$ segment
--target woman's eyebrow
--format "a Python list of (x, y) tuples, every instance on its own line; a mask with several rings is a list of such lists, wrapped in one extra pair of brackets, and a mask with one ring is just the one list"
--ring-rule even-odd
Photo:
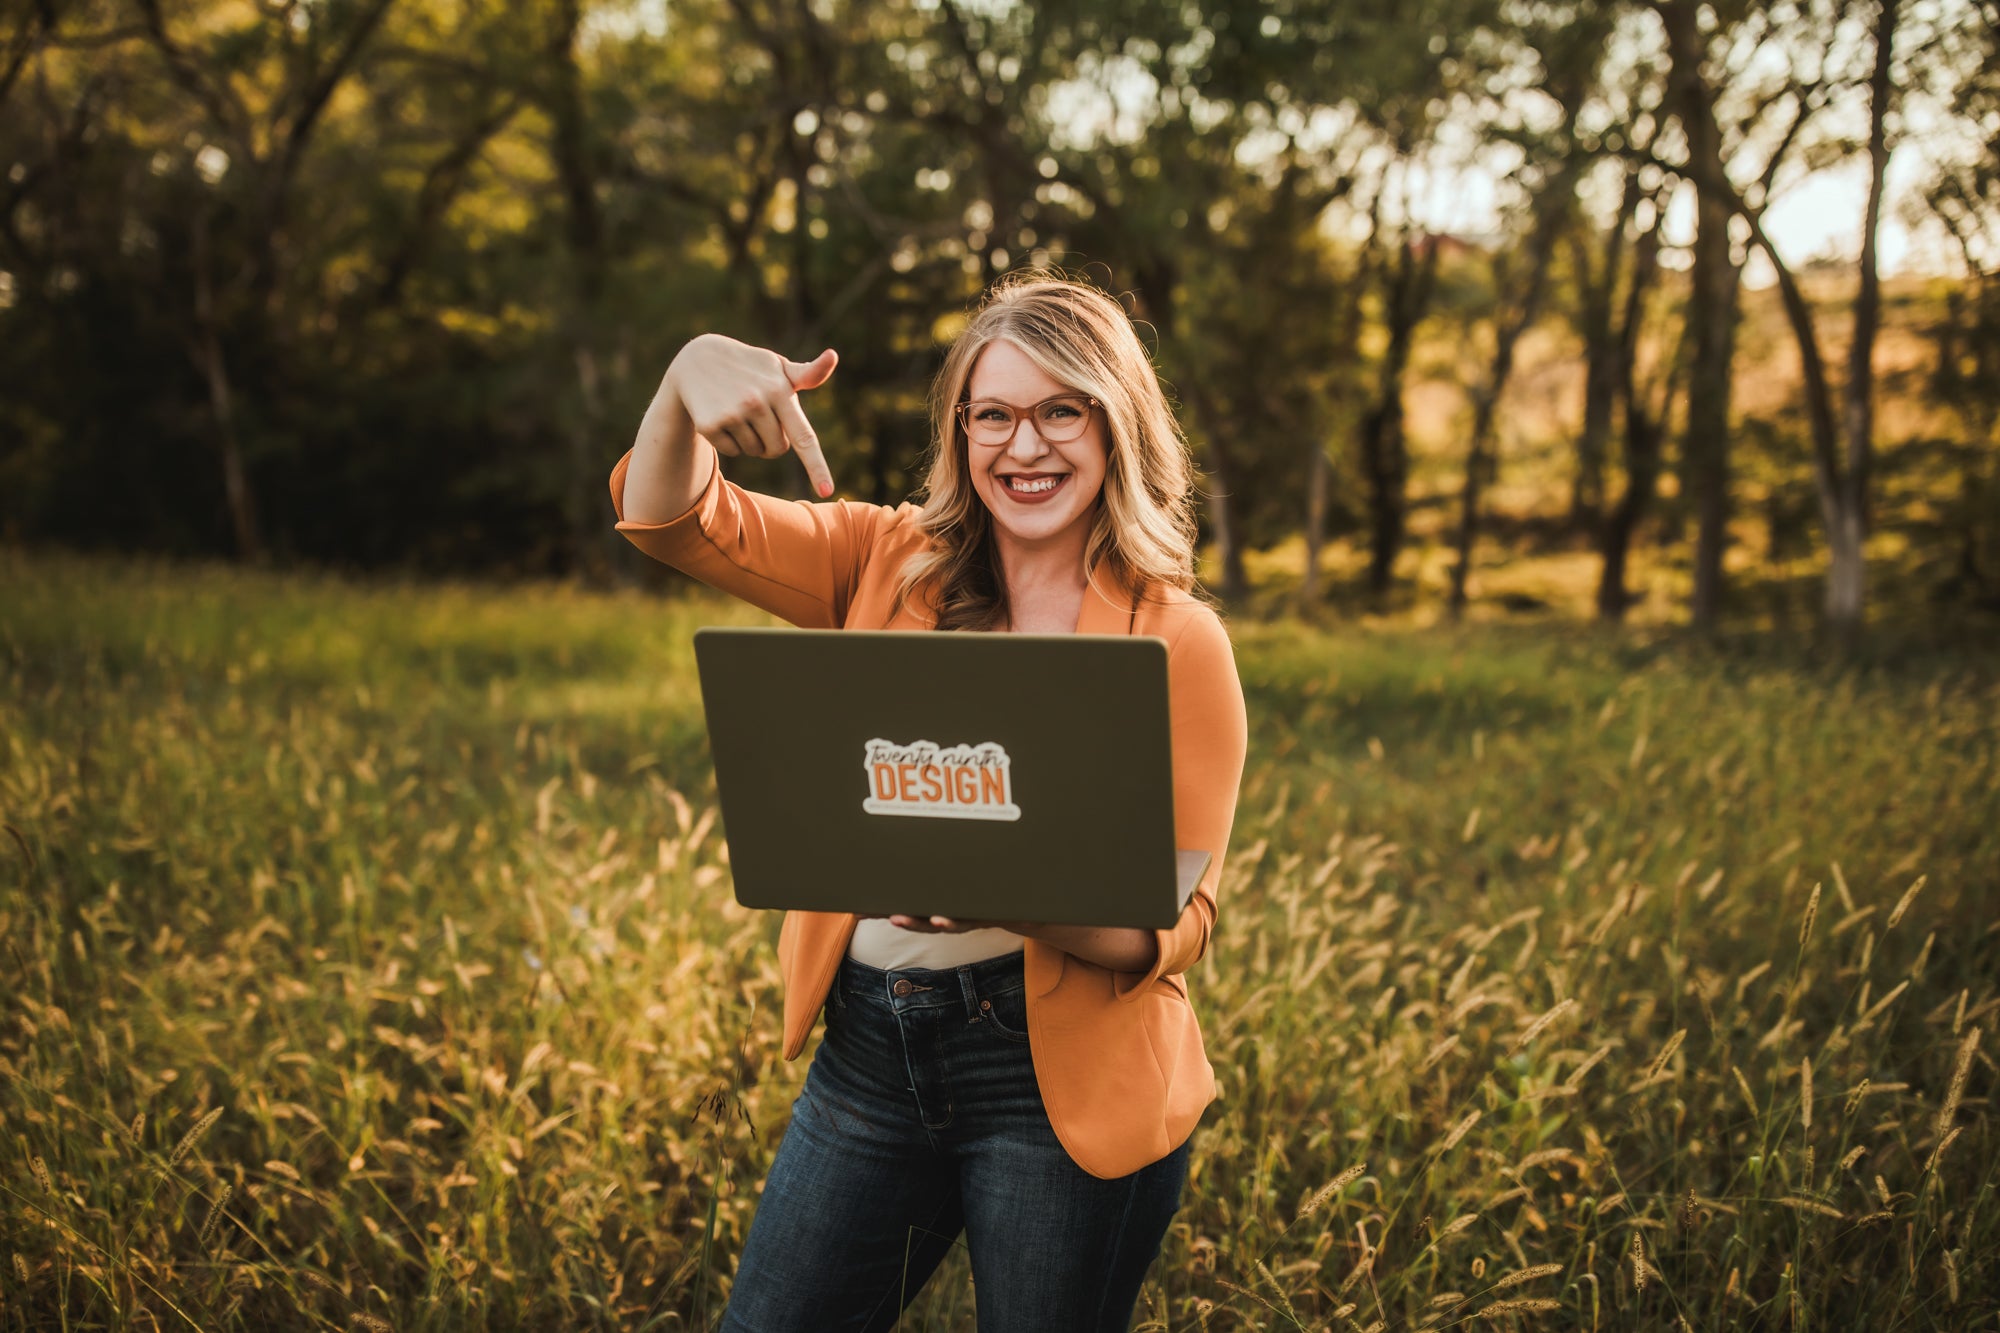
[(1037, 406), (1054, 399), (1086, 396), (1079, 392), (1064, 390), (1052, 395), (1048, 395), (1031, 403), (1019, 404), (993, 396), (970, 394), (968, 399), (969, 403), (996, 403), (1018, 411)]

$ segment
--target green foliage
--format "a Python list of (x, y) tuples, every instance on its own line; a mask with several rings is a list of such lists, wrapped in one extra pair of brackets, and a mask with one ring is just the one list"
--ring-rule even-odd
[[(713, 803), (688, 635), (696, 623), (755, 618), (707, 600), (286, 579), (230, 569), (7, 556), (0, 565), (0, 918), (12, 988), (0, 1022), (0, 1132), (14, 1164), (0, 1193), (0, 1327), (155, 1327), (182, 1311), (204, 1328), (711, 1328), (802, 1067), (779, 1059), (775, 920), (734, 906)], [(2000, 851), (1993, 657), (1923, 650), (1832, 670), (1771, 642), (1726, 647), (1490, 628), (1360, 631), (1236, 625), (1253, 741), (1213, 949), (1189, 978), (1224, 1094), (1197, 1132), (1192, 1184), (1140, 1307), (1140, 1327), (1190, 1329), (1508, 1326), (1539, 1328), (1978, 1327), (2000, 1310), (1992, 1049), (2000, 1003), (1989, 882)], [(961, 1259), (917, 1306), (924, 1328), (972, 1327)]]
[[(1325, 525), (1336, 539), (1371, 521), (1410, 559), (1387, 566), (1403, 593), (1419, 588), (1436, 499), (1460, 489), (1465, 430), (1449, 405), (1479, 382), (1528, 197), (1579, 161), (1574, 226), (1607, 227), (1603, 184), (1628, 165), (1668, 199), (1679, 128), (1662, 96), (1661, 8), (1601, 0), (1537, 7), (1457, 0), (1306, 7), (1148, 0), (1003, 5), (927, 0), (591, 5), (575, 0), (464, 7), (409, 0), (260, 5), (95, 1), (18, 7), (0, 49), (0, 534), (8, 543), (263, 559), (290, 566), (613, 578), (602, 479), (677, 349), (713, 329), (805, 357), (835, 345), (842, 368), (811, 404), (843, 491), (883, 503), (908, 497), (928, 443), (923, 397), (960, 312), (1005, 271), (1060, 266), (1117, 292), (1150, 340), (1213, 492), (1203, 517), (1240, 549), (1285, 544), (1326, 478)], [(1992, 144), (1973, 138), (1940, 165), (1927, 202), (1964, 249), (1971, 275), (1949, 299), (1934, 391), (1883, 364), (1883, 456), (1908, 439), (1961, 461), (1923, 470), (1912, 505), (1955, 516), (1874, 544), (1955, 606), (1991, 601), (1990, 535), (1974, 519), (1992, 495), (1991, 324)], [(1855, 60), (1822, 5), (1746, 2), (1711, 10), (1713, 56), (1744, 144), (1771, 137), (1832, 40), (1817, 97), (1838, 98)], [(1572, 451), (1573, 425), (1520, 393), (1504, 402), (1495, 532), (1554, 526), (1578, 547), (1597, 537), (1549, 503), (1568, 486), (1533, 464)], [(1991, 106), (1991, 32), (1945, 9), (1912, 17), (1900, 78), (1975, 125)], [(1409, 380), (1386, 364), (1390, 257), (1404, 242), (1447, 249)], [(1497, 181), (1495, 237), (1442, 238), (1450, 174), (1472, 161)], [(1408, 396), (1408, 455), (1368, 462), (1360, 423)], [(1642, 365), (1672, 363), (1682, 322), (1675, 290), (1646, 325)], [(745, 464), (739, 476), (764, 489), (800, 493), (797, 468)], [(1514, 378), (1560, 377), (1579, 350), (1565, 345)], [(1848, 151), (1813, 121), (1801, 149)], [(1661, 372), (1671, 422), (1686, 374)], [(1688, 488), (1669, 486), (1659, 512), (1673, 520)], [(1803, 453), (1774, 489), (1806, 485)], [(1754, 512), (1763, 478), (1732, 497)], [(1739, 380), (1771, 369), (1739, 354)]]

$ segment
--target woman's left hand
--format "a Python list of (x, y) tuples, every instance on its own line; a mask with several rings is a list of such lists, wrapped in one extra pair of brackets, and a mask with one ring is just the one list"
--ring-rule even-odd
[(1032, 934), (1038, 927), (1038, 923), (1015, 921), (977, 920), (939, 916), (920, 917), (893, 913), (887, 918), (893, 926), (922, 933), (958, 933), (987, 928), (998, 928), (1024, 935)]
[[(1159, 957), (1156, 931), (1138, 928), (1105, 928), (1028, 922), (888, 914), (885, 919), (900, 928), (920, 933), (950, 934), (995, 927), (1034, 939), (1111, 970), (1146, 973)], [(860, 919), (884, 919), (880, 914), (866, 914)]]

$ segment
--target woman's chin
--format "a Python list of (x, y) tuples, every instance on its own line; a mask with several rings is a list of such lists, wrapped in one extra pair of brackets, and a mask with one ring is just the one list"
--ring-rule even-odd
[(1012, 514), (992, 513), (993, 523), (997, 534), (1015, 542), (1031, 545), (1044, 545), (1059, 541), (1081, 525), (1084, 515), (1072, 513), (1046, 513), (1038, 511), (1025, 514), (1017, 512)]

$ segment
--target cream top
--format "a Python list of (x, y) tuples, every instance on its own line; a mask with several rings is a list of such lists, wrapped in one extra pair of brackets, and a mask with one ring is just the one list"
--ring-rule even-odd
[(902, 929), (885, 918), (870, 918), (857, 921), (847, 955), (860, 963), (885, 970), (908, 969), (948, 969), (1022, 950), (1024, 936), (994, 926), (953, 934), (922, 932)]

